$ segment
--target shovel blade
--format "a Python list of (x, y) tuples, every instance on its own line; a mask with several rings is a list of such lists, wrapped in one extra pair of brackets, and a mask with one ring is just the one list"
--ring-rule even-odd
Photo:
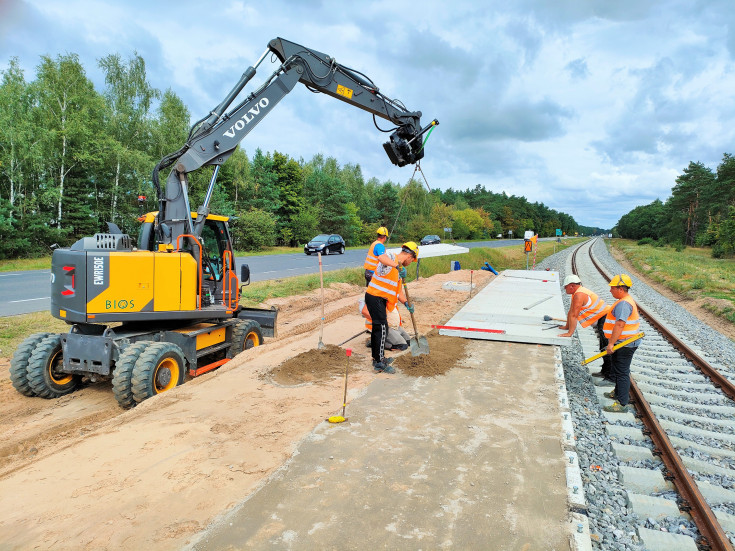
[(417, 356), (423, 354), (430, 354), (429, 347), (427, 338), (422, 336), (411, 338), (409, 342), (411, 354), (413, 356)]

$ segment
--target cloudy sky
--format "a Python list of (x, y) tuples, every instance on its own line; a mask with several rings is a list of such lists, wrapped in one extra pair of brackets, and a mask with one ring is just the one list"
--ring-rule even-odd
[[(100, 92), (104, 78), (96, 61), (113, 52), (127, 59), (136, 52), (145, 59), (150, 83), (161, 90), (170, 88), (184, 100), (195, 120), (216, 107), (247, 67), (257, 61), (271, 39), (279, 36), (333, 56), (339, 62), (367, 74), (387, 96), (399, 99), (411, 110), (422, 110), (424, 124), (437, 117), (441, 123), (429, 139), (421, 166), (431, 188), (467, 189), (480, 185), (489, 190), (526, 197), (573, 216), (579, 224), (609, 228), (634, 207), (667, 198), (678, 174), (693, 160), (715, 169), (725, 153), (735, 153), (733, 138), (735, 134), (735, 14), (731, 0), (505, 0), (388, 0), (357, 2), (305, 0), (262, 1), (0, 0), (0, 70), (7, 68), (10, 57), (18, 57), (30, 81), (41, 56), (76, 53)], [(414, 169), (393, 167), (381, 147), (386, 135), (375, 130), (370, 114), (298, 85), (241, 145), (251, 155), (256, 147), (307, 160), (317, 153), (334, 156), (340, 162), (361, 164), (364, 176), (406, 184)], [(276, 68), (265, 61), (251, 84), (256, 85)]]

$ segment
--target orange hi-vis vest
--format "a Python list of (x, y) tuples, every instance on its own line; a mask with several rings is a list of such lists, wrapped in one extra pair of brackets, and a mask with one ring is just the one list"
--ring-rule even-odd
[(574, 294), (581, 292), (588, 296), (587, 300), (580, 310), (578, 316), (578, 321), (582, 327), (588, 327), (608, 313), (609, 309), (604, 301), (598, 297), (595, 293), (588, 289), (580, 286), (575, 292)]
[(381, 242), (378, 239), (371, 244), (364, 263), (364, 269), (367, 270), (375, 271), (377, 267), (379, 261), (377, 257), (375, 256), (374, 251), (375, 246)]
[(640, 329), (638, 309), (636, 303), (630, 296), (626, 296), (615, 303), (610, 309), (606, 316), (603, 331), (604, 334), (608, 340), (611, 338), (614, 325), (617, 320), (612, 313), (616, 305), (623, 301), (628, 302), (632, 307), (632, 312), (630, 316), (627, 320), (622, 332), (617, 342), (624, 340), (639, 333)]
[(379, 275), (378, 271), (376, 270), (366, 290), (367, 293), (376, 296), (381, 297), (386, 299), (390, 308), (397, 303), (399, 294), (401, 290), (401, 281), (397, 268), (391, 268), (389, 272), (385, 275)]

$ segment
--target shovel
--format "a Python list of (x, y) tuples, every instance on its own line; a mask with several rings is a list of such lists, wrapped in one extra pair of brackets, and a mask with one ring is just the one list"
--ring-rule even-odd
[(324, 323), (325, 318), (324, 313), (324, 298), (323, 277), (322, 264), (321, 253), (317, 252), (318, 256), (320, 276), (321, 298), (321, 324), (319, 337), (318, 348), (320, 350), (325, 348), (322, 338), (323, 337)]
[(368, 330), (364, 330), (359, 333), (338, 344), (337, 346), (341, 346), (365, 333), (369, 333), (369, 331)]
[[(423, 354), (429, 354), (429, 346), (427, 338), (419, 335), (416, 324), (414, 314), (410, 312), (412, 322), (415, 336), (409, 340), (410, 349), (412, 356), (417, 356)], [(406, 295), (406, 299), (409, 304), (413, 304), (410, 299), (405, 279), (402, 279), (404, 291)]]
[[(630, 343), (642, 338), (645, 334), (642, 332), (635, 335), (617, 344), (613, 347), (613, 351), (615, 351), (622, 347), (623, 347)], [(581, 364), (583, 366), (608, 354), (606, 349), (593, 356), (582, 361)]]

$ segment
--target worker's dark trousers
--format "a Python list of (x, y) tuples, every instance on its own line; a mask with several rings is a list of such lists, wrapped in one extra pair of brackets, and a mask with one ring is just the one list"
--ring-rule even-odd
[(388, 326), (386, 314), (387, 300), (384, 298), (365, 293), (365, 303), (372, 320), (371, 341), (371, 345), (372, 359), (377, 362), (381, 362), (384, 358), (385, 344), (388, 331)]
[[(598, 320), (596, 325), (600, 348), (601, 352), (605, 350), (608, 344), (608, 340), (605, 336), (603, 330), (604, 323), (606, 316), (603, 316)], [(609, 355), (604, 355), (602, 359), (603, 364), (600, 371), (605, 379), (612, 379), (611, 373), (612, 369), (611, 364), (611, 360)]]
[(637, 347), (626, 346), (619, 349), (611, 355), (612, 371), (612, 379), (615, 383), (614, 393), (616, 401), (623, 406), (629, 404), (630, 377), (630, 367), (632, 359)]

